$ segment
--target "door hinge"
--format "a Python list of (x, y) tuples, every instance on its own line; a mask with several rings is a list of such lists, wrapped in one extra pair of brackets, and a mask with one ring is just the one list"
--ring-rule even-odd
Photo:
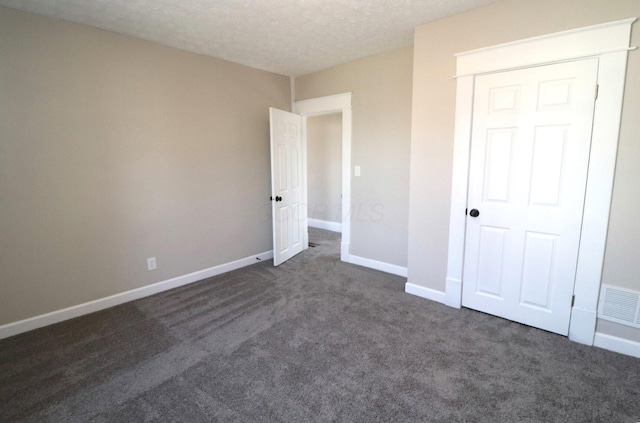
[(599, 89), (599, 84), (596, 84), (595, 91), (595, 97), (596, 101), (598, 99)]
[(575, 303), (575, 295), (573, 295), (572, 298), (571, 303), (571, 307), (573, 307)]

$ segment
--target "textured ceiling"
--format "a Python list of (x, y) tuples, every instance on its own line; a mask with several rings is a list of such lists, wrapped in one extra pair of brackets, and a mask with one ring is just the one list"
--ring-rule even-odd
[(53, 17), (61, 18), (195, 52), (290, 76), (298, 76), (378, 53), (412, 45), (414, 26), (491, 3), (496, 0), (0, 0), (0, 5)]

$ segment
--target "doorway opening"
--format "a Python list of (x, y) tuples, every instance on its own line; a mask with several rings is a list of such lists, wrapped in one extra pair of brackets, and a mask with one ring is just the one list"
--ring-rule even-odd
[(341, 195), (342, 181), (341, 169), (342, 125), (342, 114), (335, 113), (326, 115), (312, 116), (307, 119), (307, 157), (308, 227), (322, 229), (342, 233), (342, 212)]
[[(304, 188), (303, 203), (309, 205), (308, 180), (308, 133), (309, 119), (316, 116), (335, 115), (341, 116), (341, 148), (340, 173), (341, 185), (340, 216), (339, 221), (341, 232), (340, 257), (341, 261), (349, 262), (350, 242), (351, 179), (351, 147), (352, 135), (351, 92), (330, 96), (298, 101), (293, 103), (293, 112), (302, 116), (302, 138), (303, 184)], [(309, 246), (308, 229), (304, 235), (305, 248)], [(308, 225), (310, 206), (308, 206), (306, 227)]]

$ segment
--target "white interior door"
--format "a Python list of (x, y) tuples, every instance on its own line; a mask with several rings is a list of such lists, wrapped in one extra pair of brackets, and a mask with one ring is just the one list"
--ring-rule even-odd
[(302, 203), (303, 197), (302, 151), (301, 116), (281, 110), (270, 108), (271, 160), (272, 200), (273, 238), (274, 265), (277, 266), (303, 250), (303, 235), (306, 228), (305, 222), (306, 212)]
[(568, 332), (581, 229), (597, 79), (598, 59), (585, 60), (478, 76), (475, 83), (472, 138), (469, 177), (468, 206), (462, 304), (468, 307), (564, 335)]

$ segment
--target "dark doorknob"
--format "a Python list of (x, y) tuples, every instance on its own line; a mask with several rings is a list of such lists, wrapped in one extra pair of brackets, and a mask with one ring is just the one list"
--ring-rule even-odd
[(470, 216), (476, 218), (474, 217), (478, 217), (480, 213), (477, 209), (472, 209), (469, 213)]
[(282, 201), (282, 197), (278, 196), (276, 196), (276, 201)]

